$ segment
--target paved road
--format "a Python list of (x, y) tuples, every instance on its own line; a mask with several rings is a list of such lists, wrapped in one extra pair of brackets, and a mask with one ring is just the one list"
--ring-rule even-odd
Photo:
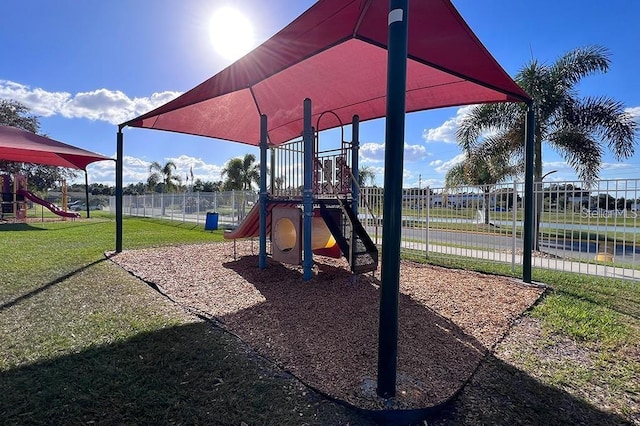
[[(452, 245), (466, 247), (471, 247), (477, 249), (510, 252), (515, 248), (516, 252), (521, 252), (523, 247), (523, 239), (510, 236), (470, 232), (437, 230), (429, 229), (428, 234), (429, 244)], [(540, 245), (541, 251), (560, 258), (588, 260), (593, 260), (599, 251), (595, 242), (565, 240), (564, 242), (550, 238), (541, 240)], [(630, 245), (625, 246), (618, 244), (615, 248), (614, 258), (616, 263), (640, 265), (640, 246), (634, 247)], [(424, 228), (413, 228), (403, 227), (402, 232), (402, 239), (406, 241), (413, 241), (419, 243), (427, 243), (427, 236)], [(368, 232), (373, 236), (375, 231), (373, 227), (368, 227)], [(380, 227), (378, 233), (381, 238), (382, 232)]]

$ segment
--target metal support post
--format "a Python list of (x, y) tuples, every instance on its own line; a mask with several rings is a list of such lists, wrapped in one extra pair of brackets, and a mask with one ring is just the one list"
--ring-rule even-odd
[(123, 138), (122, 127), (119, 125), (117, 136), (116, 174), (116, 188), (115, 192), (116, 208), (116, 252), (118, 253), (122, 252), (123, 240)]
[(354, 114), (352, 121), (352, 139), (351, 168), (353, 176), (353, 179), (351, 187), (352, 193), (352, 209), (356, 218), (358, 215), (358, 209), (360, 192), (358, 183), (359, 175), (359, 143), (360, 145), (359, 136), (359, 116)]
[(267, 237), (266, 233), (267, 225), (267, 151), (268, 147), (267, 138), (267, 116), (262, 114), (260, 118), (260, 192), (259, 196), (260, 210), (259, 225), (260, 229), (259, 238), (259, 265), (260, 269), (266, 269), (267, 265), (266, 260), (267, 256), (266, 251), (266, 245)]
[(313, 178), (314, 138), (312, 124), (312, 107), (311, 100), (306, 98), (303, 105), (304, 117), (303, 137), (304, 149), (304, 172), (303, 195), (303, 279), (306, 281), (312, 278), (313, 257), (311, 239), (311, 231), (313, 215)]
[(390, 0), (388, 48), (385, 147), (384, 204), (383, 214), (382, 261), (382, 271), (380, 295), (377, 394), (384, 399), (394, 397), (396, 393), (399, 285), (402, 206), (402, 183), (406, 98), (406, 83), (408, 32), (408, 0)]
[(526, 126), (525, 153), (525, 174), (524, 197), (524, 211), (523, 264), (523, 281), (530, 284), (532, 280), (532, 250), (534, 217), (534, 208), (535, 204), (533, 187), (534, 151), (535, 125), (535, 114), (532, 102), (527, 105)]

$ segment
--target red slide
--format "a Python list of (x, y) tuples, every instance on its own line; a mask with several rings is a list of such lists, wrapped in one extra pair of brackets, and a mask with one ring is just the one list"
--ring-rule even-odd
[(33, 202), (41, 205), (47, 208), (55, 214), (63, 217), (78, 218), (80, 217), (80, 214), (76, 212), (72, 212), (64, 211), (63, 209), (56, 205), (40, 198), (30, 192), (26, 190), (18, 190), (16, 194), (22, 195), (26, 198)]

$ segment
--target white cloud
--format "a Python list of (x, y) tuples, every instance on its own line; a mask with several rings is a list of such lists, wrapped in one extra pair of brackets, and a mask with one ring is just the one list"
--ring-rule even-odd
[(639, 166), (637, 164), (625, 163), (621, 162), (615, 163), (606, 163), (606, 162), (601, 164), (601, 170), (606, 171), (618, 170), (631, 169), (635, 169)]
[(360, 154), (363, 161), (374, 162), (384, 162), (384, 144), (372, 143), (365, 143), (360, 145)]
[(636, 121), (640, 122), (640, 106), (635, 106), (637, 107), (633, 107), (627, 108), (626, 107), (625, 112), (629, 113)]
[(451, 159), (447, 161), (439, 160), (432, 161), (429, 165), (434, 168), (436, 172), (443, 174), (447, 172), (451, 168), (455, 165), (463, 161), (466, 157), (466, 153), (460, 153)]
[[(385, 150), (385, 144), (369, 143), (361, 144), (360, 150), (360, 154), (362, 158), (362, 161), (369, 162), (384, 162)], [(419, 161), (430, 155), (422, 145), (410, 145), (405, 142), (404, 147), (404, 161), (411, 162)]]
[[(193, 169), (194, 179), (200, 179), (203, 181), (217, 181), (222, 180), (220, 172), (224, 165), (212, 164), (208, 163), (200, 158), (192, 157), (186, 155), (182, 155), (176, 158), (164, 158), (160, 163), (173, 160), (177, 167), (176, 173), (184, 181), (191, 168)], [(149, 175), (149, 167), (151, 162), (140, 158), (128, 156), (123, 156), (123, 183), (125, 186), (141, 182), (146, 182)], [(99, 183), (111, 186), (115, 185), (115, 161), (99, 161), (88, 166), (88, 172), (90, 183)], [(77, 183), (84, 183), (84, 176), (79, 176), (76, 180)]]
[(16, 100), (29, 108), (34, 114), (46, 117), (58, 115), (68, 118), (85, 118), (91, 120), (105, 121), (114, 124), (119, 124), (149, 111), (173, 99), (181, 94), (180, 92), (166, 91), (153, 94), (149, 97), (137, 98), (130, 98), (121, 91), (114, 91), (103, 88), (89, 92), (79, 92), (74, 95), (66, 92), (48, 92), (40, 88), (32, 88), (28, 86), (5, 80), (0, 80), (0, 98)]
[(204, 181), (217, 181), (222, 180), (221, 171), (225, 165), (219, 165), (209, 164), (199, 158), (191, 157), (186, 155), (182, 155), (176, 158), (167, 158), (167, 160), (173, 161), (177, 167), (177, 174), (184, 178), (193, 169), (194, 179), (200, 179)]
[(456, 112), (456, 116), (446, 121), (440, 126), (436, 128), (423, 130), (422, 136), (426, 143), (433, 142), (456, 143), (456, 132), (460, 122), (475, 105), (460, 107)]
[(405, 142), (404, 151), (404, 161), (411, 162), (423, 160), (428, 154), (424, 146), (420, 145), (409, 145)]

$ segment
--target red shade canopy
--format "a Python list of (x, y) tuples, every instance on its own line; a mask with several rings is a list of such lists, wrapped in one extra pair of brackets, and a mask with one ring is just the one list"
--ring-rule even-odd
[(5, 126), (0, 126), (0, 160), (23, 162), (65, 167), (85, 170), (87, 165), (93, 162), (105, 160), (110, 160), (110, 158), (45, 137), (36, 134), (28, 131), (13, 127)]
[[(258, 145), (260, 114), (267, 114), (269, 143), (277, 145), (300, 136), (302, 129), (302, 106), (304, 97), (313, 99), (313, 124), (324, 111), (334, 111), (343, 123), (350, 123), (353, 115), (358, 114), (361, 121), (384, 117), (386, 113), (387, 40), (389, 0), (320, 0), (293, 22), (253, 51), (208, 80), (163, 106), (128, 122), (123, 125), (172, 131)], [(526, 101), (531, 99), (505, 72), (475, 36), (449, 0), (422, 0), (410, 2), (406, 106), (408, 112), (451, 106), (490, 102)], [(324, 120), (319, 123), (319, 131), (339, 125), (335, 120)]]

